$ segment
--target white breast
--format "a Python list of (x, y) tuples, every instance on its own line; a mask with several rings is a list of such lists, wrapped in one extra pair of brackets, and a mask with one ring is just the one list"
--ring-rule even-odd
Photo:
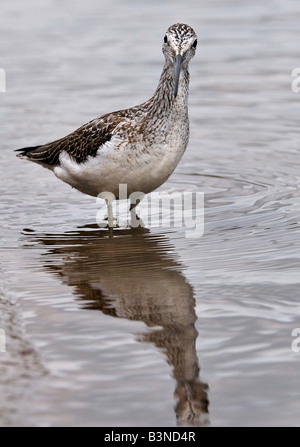
[(128, 193), (137, 192), (149, 193), (163, 184), (173, 172), (182, 157), (188, 142), (188, 123), (177, 110), (177, 115), (171, 117), (165, 122), (164, 129), (160, 129), (155, 137), (151, 139), (151, 143), (142, 137), (132, 143), (122, 139), (118, 136), (113, 136), (111, 140), (100, 147), (96, 157), (89, 157), (85, 163), (78, 163), (64, 151), (60, 156), (60, 166), (53, 168), (56, 176), (73, 187), (86, 194), (96, 196), (102, 192), (111, 192), (118, 198), (119, 184), (126, 184)]

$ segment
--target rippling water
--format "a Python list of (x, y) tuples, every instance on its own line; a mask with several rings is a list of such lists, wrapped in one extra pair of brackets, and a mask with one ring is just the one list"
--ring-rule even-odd
[[(44, 0), (37, 3), (12, 0), (1, 7), (0, 30), (1, 67), (7, 71), (7, 93), (0, 93), (1, 179), (0, 328), (6, 330), (6, 352), (0, 352), (0, 424), (33, 426), (86, 425), (118, 426), (233, 425), (300, 425), (299, 353), (292, 351), (292, 330), (299, 326), (300, 241), (299, 222), (299, 94), (291, 92), (291, 71), (299, 65), (299, 35), (300, 5), (291, 0), (262, 2), (205, 1), (193, 2), (116, 2), (112, 11), (110, 2)], [(149, 227), (143, 231), (116, 230), (113, 238), (95, 225), (99, 204), (56, 180), (48, 171), (15, 158), (14, 148), (48, 142), (69, 133), (83, 123), (106, 112), (137, 104), (150, 97), (156, 86), (164, 60), (160, 48), (165, 29), (178, 20), (191, 24), (199, 36), (199, 50), (191, 65), (190, 117), (191, 136), (188, 150), (172, 178), (160, 189), (164, 191), (200, 191), (205, 193), (205, 234), (199, 239), (186, 239), (185, 229)], [(142, 204), (139, 209), (142, 218), (146, 207)]]

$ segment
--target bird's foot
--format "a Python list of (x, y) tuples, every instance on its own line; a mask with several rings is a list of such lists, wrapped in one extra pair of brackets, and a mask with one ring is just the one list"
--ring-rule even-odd
[(105, 219), (103, 220), (107, 222), (106, 228), (120, 228), (118, 224), (116, 219), (110, 219), (109, 217), (105, 217), (107, 218), (103, 218)]

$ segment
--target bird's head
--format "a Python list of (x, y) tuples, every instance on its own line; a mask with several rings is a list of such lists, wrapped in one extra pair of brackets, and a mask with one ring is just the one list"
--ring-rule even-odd
[(190, 60), (194, 57), (197, 45), (197, 36), (194, 30), (189, 25), (178, 23), (169, 27), (164, 37), (163, 48), (162, 48), (167, 62), (174, 67), (175, 85), (174, 95), (177, 96), (180, 73), (182, 67), (187, 67)]

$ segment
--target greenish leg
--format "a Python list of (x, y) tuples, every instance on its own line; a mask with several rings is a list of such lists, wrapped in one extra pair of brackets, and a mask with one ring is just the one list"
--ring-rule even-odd
[(113, 228), (114, 224), (113, 210), (112, 205), (112, 201), (108, 200), (106, 200), (108, 215), (108, 226), (111, 228)]

